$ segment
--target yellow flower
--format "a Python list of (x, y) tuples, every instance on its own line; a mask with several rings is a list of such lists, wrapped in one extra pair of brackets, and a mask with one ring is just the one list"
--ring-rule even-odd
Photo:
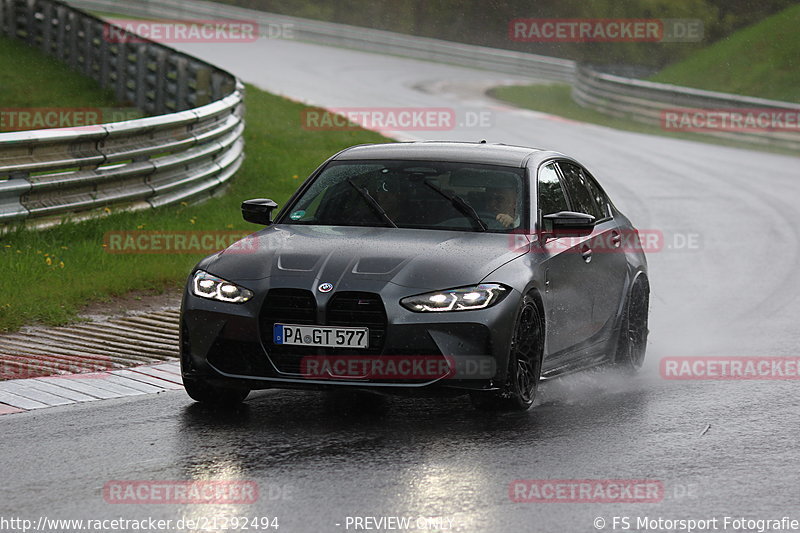
[(63, 269), (65, 266), (64, 262), (62, 261), (59, 262), (59, 267)]
[(104, 210), (105, 213), (109, 214), (111, 213), (111, 209), (109, 207), (105, 207)]
[(234, 225), (233, 227), (233, 224), (227, 224), (226, 227), (228, 229), (233, 229)]
[(197, 219), (193, 217), (188, 221), (192, 224), (195, 224), (196, 220)]
[(137, 226), (137, 229), (143, 229), (145, 226), (145, 224), (141, 224)]
[(184, 206), (188, 206), (188, 203), (184, 201), (182, 201), (181, 200), (180, 205), (186, 207)]
[(52, 259), (50, 257), (46, 257), (46, 264), (49, 265), (47, 266), (52, 265)]
[(66, 246), (61, 246), (61, 249), (66, 250), (70, 249)]
[(295, 179), (297, 179), (300, 177), (296, 174), (292, 176), (294, 180)]

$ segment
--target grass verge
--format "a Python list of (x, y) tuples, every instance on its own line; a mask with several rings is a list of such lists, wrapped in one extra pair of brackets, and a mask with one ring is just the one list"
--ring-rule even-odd
[(800, 24), (800, 5), (794, 5), (749, 27), (745, 28), (675, 64), (670, 65), (650, 79), (654, 81), (705, 89), (800, 103), (800, 67), (797, 62), (800, 57), (800, 39), (796, 30)]
[(30, 108), (45, 107), (50, 108), (111, 107), (118, 105), (113, 91), (100, 88), (96, 82), (88, 77), (70, 70), (65, 64), (20, 41), (0, 36), (0, 71), (4, 73), (0, 78), (0, 108)]
[(259, 227), (242, 220), (240, 210), (241, 200), (266, 196), (282, 204), (310, 172), (336, 151), (353, 144), (389, 141), (378, 134), (366, 131), (308, 131), (300, 127), (301, 111), (307, 107), (248, 86), (246, 100), (247, 127), (245, 134), (247, 157), (225, 195), (198, 205), (176, 205), (148, 211), (112, 213), (106, 217), (81, 223), (66, 223), (45, 231), (19, 230), (0, 236), (0, 291), (0, 331), (12, 331), (27, 323), (36, 322), (52, 325), (69, 323), (88, 303), (107, 300), (134, 290), (159, 291), (182, 285), (192, 266), (205, 254), (111, 254), (103, 247), (105, 233), (112, 231), (143, 230), (147, 231), (228, 230), (257, 231)]
[(577, 121), (591, 123), (622, 130), (728, 146), (797, 156), (798, 152), (787, 148), (753, 144), (745, 142), (725, 139), (690, 132), (666, 131), (658, 126), (645, 124), (627, 118), (613, 117), (591, 109), (581, 107), (572, 100), (570, 86), (565, 84), (508, 86), (491, 89), (488, 93), (492, 97), (519, 107), (540, 111)]

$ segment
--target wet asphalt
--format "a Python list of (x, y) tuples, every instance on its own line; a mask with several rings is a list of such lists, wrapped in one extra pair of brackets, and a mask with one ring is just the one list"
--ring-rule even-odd
[[(637, 527), (637, 518), (716, 520), (698, 531), (752, 531), (723, 521), (727, 518), (800, 518), (798, 381), (690, 381), (662, 379), (658, 364), (664, 357), (725, 356), (796, 356), (800, 342), (797, 268), (800, 262), (797, 224), (800, 172), (797, 158), (616, 131), (508, 108), (484, 97), (482, 88), (515, 79), (480, 71), (291, 42), (266, 40), (244, 45), (193, 44), (180, 47), (227, 68), (258, 86), (323, 106), (451, 106), (462, 116), (468, 109), (490, 112), (490, 127), (404, 134), (402, 138), (478, 139), (552, 148), (575, 156), (591, 169), (615, 202), (640, 228), (664, 232), (666, 246), (649, 257), (652, 289), (650, 346), (645, 368), (636, 378), (601, 370), (572, 375), (544, 384), (535, 408), (525, 413), (501, 415), (473, 411), (466, 399), (377, 398), (287, 391), (257, 392), (236, 412), (205, 410), (179, 391), (1, 416), (0, 517), (197, 519), (222, 531), (212, 517), (278, 517), (281, 532), (392, 531), (388, 522), (367, 522), (366, 517), (410, 517), (416, 530), (431, 523), (438, 531), (491, 532), (575, 532), (627, 530), (654, 531), (684, 530), (666, 527)], [(655, 501), (628, 503), (515, 503), (509, 490), (515, 480), (597, 480), (633, 479), (657, 482), (662, 489)], [(256, 483), (258, 499), (224, 504), (160, 503), (116, 503), (103, 495), (109, 483), (128, 480), (165, 481), (218, 480)], [(270, 197), (268, 189), (251, 195)], [(698, 245), (685, 246), (693, 234)]]

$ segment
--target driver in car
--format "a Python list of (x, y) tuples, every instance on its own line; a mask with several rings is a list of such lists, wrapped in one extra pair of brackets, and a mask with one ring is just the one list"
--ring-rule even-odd
[(511, 187), (492, 187), (485, 189), (488, 197), (487, 205), (491, 211), (497, 213), (495, 219), (499, 222), (506, 228), (510, 228), (519, 225), (519, 218), (517, 215), (517, 194), (515, 188)]

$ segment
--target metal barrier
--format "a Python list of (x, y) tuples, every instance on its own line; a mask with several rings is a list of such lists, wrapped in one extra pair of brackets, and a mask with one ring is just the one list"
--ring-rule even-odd
[(113, 89), (119, 101), (131, 103), (151, 117), (128, 121), (73, 128), (0, 133), (0, 224), (94, 210), (112, 205), (133, 208), (155, 207), (211, 195), (229, 180), (239, 168), (244, 156), (243, 84), (228, 72), (162, 45), (119, 31), (129, 38), (108, 39), (106, 22), (56, 0), (0, 0), (0, 34), (21, 39), (98, 81), (101, 86)]
[(537, 77), (571, 83), (574, 77), (576, 62), (563, 59), (428, 38), (410, 36), (392, 32), (299, 18), (200, 0), (137, 0), (122, 2), (114, 0), (71, 0), (71, 3), (89, 9), (135, 16), (182, 20), (193, 19), (235, 19), (258, 23), (261, 27), (289, 25), (295, 40), (352, 48), (365, 51), (436, 61), (526, 76)]
[[(233, 75), (204, 62), (151, 41), (114, 43), (104, 37), (105, 22), (55, 0), (0, 0), (0, 33), (25, 40), (115, 90), (118, 99), (131, 102), (147, 113), (168, 115), (74, 130), (48, 130), (0, 134), (0, 223), (93, 209), (113, 204), (129, 204), (133, 207), (159, 206), (211, 193), (229, 180), (241, 164), (243, 156), (243, 86)], [(290, 25), (295, 39), (457, 64), (570, 83), (576, 103), (613, 115), (626, 116), (645, 123), (662, 124), (662, 111), (674, 108), (761, 108), (792, 112), (800, 111), (800, 105), (679, 87), (599, 73), (566, 60), (284, 16), (198, 0), (127, 0), (72, 0), (84, 8), (130, 15), (171, 19), (243, 19), (263, 25)], [(800, 133), (793, 131), (718, 131), (704, 133), (762, 144), (800, 148)]]
[[(131, 0), (119, 5), (115, 0), (71, 0), (77, 4), (92, 9), (117, 12), (139, 16), (169, 19), (236, 19), (252, 21), (265, 26), (289, 25), (296, 40), (347, 47), (361, 50), (437, 61), (571, 84), (573, 98), (578, 104), (610, 115), (627, 117), (644, 123), (663, 125), (662, 111), (677, 108), (717, 109), (750, 108), (796, 112), (800, 105), (668, 85), (601, 73), (584, 66), (579, 67), (573, 61), (506, 50), (457, 43), (280, 15), (201, 0)], [(771, 131), (766, 127), (755, 131), (719, 131), (703, 130), (705, 134), (759, 144), (768, 144), (796, 149), (800, 148), (800, 133), (796, 128), (792, 131)]]
[[(681, 110), (747, 110), (772, 111), (800, 117), (800, 104), (702, 90), (627, 78), (599, 72), (585, 66), (577, 68), (575, 81), (572, 88), (572, 97), (579, 105), (597, 110), (610, 115), (629, 118), (644, 123), (665, 126), (668, 111), (677, 112)], [(780, 146), (792, 149), (800, 149), (800, 128), (769, 129), (770, 127), (749, 129), (745, 128), (716, 130), (704, 127), (702, 133), (713, 136), (766, 145)]]

